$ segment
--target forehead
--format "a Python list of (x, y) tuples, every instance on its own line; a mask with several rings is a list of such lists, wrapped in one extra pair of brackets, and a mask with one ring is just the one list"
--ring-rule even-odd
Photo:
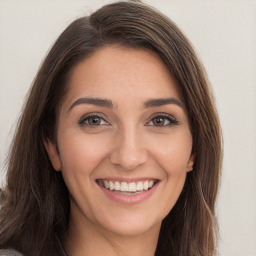
[(158, 55), (150, 50), (142, 49), (133, 49), (115, 45), (102, 48), (97, 51), (79, 63), (73, 70), (70, 77), (68, 85), (68, 93), (67, 98), (71, 101), (78, 97), (85, 96), (97, 96), (108, 98), (119, 101), (129, 97), (134, 99), (138, 98), (138, 99), (158, 97), (168, 97), (168, 96), (180, 98), (175, 80), (174, 80), (166, 66)]

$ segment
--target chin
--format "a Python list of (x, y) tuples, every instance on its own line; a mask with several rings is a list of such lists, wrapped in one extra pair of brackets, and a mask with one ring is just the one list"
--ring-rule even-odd
[(156, 230), (159, 232), (161, 225), (162, 220), (165, 216), (157, 218), (152, 215), (147, 213), (141, 214), (134, 214), (128, 213), (127, 215), (111, 216), (101, 216), (100, 220), (101, 221), (97, 223), (104, 229), (109, 232), (113, 233), (120, 236), (138, 236), (146, 233), (152, 230)]

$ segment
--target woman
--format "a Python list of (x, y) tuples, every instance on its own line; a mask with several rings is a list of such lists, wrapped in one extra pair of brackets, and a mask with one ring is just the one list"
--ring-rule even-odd
[(91, 15), (74, 21), (59, 37), (42, 64), (32, 87), (19, 124), (10, 155), (7, 182), (8, 199), (1, 211), (0, 232), (0, 247), (4, 256), (11, 247), (14, 255), (19, 252), (25, 255), (113, 255), (183, 255), (212, 256), (216, 254), (216, 237), (215, 204), (219, 183), (221, 160), (221, 136), (219, 123), (210, 88), (203, 68), (189, 42), (172, 21), (154, 9), (136, 1), (108, 4)]

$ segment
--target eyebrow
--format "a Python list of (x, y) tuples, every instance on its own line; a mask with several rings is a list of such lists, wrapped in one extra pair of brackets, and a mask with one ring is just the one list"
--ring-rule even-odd
[(183, 108), (184, 108), (184, 105), (179, 99), (172, 97), (168, 98), (163, 98), (151, 99), (147, 100), (144, 104), (145, 108), (156, 107), (157, 107), (169, 104), (175, 104)]
[(104, 99), (98, 98), (80, 98), (77, 100), (70, 106), (69, 111), (74, 107), (81, 104), (90, 104), (94, 105), (108, 108), (112, 109), (113, 108), (113, 104), (111, 100)]
[[(113, 108), (113, 104), (111, 100), (99, 98), (93, 98), (89, 97), (91, 98), (80, 98), (73, 103), (70, 107), (68, 111), (69, 111), (74, 107), (81, 104), (90, 104), (98, 106), (105, 107), (111, 109)], [(145, 108), (156, 107), (157, 107), (169, 104), (175, 104), (183, 108), (184, 106), (184, 104), (179, 100), (176, 98), (172, 97), (170, 98), (162, 98), (150, 99), (145, 102), (144, 105)]]

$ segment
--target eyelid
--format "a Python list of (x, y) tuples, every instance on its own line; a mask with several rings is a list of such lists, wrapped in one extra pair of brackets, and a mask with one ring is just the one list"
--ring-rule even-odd
[[(104, 125), (111, 125), (106, 119), (104, 114), (96, 112), (91, 112), (93, 113), (88, 113), (82, 116), (79, 121), (79, 125), (84, 126), (86, 126), (90, 128), (98, 128)], [(156, 113), (150, 117), (149, 121), (147, 121), (146, 126), (152, 126), (160, 128), (163, 127), (167, 127), (175, 125), (178, 125), (179, 123), (176, 118), (169, 114), (160, 112), (161, 113)], [(91, 117), (98, 117), (103, 120), (107, 124), (102, 124), (96, 125), (86, 124), (85, 121)], [(159, 126), (152, 124), (148, 124), (151, 122), (157, 117), (167, 119), (169, 120), (169, 124)]]
[(98, 117), (106, 122), (106, 124), (103, 125), (105, 125), (109, 125), (111, 124), (107, 121), (106, 120), (106, 118), (102, 116), (104, 115), (101, 113), (93, 112), (91, 113), (90, 113), (83, 115), (80, 119), (78, 123), (82, 126), (83, 125), (90, 127), (97, 128), (95, 127), (99, 126), (97, 127), (102, 126), (102, 125), (95, 125), (85, 124), (86, 119), (89, 119), (91, 117)]
[[(162, 128), (175, 125), (177, 125), (179, 124), (179, 122), (176, 118), (171, 115), (167, 113), (165, 113), (159, 112), (161, 113), (156, 113), (152, 116), (151, 116), (149, 121), (148, 121), (146, 125), (149, 126), (160, 127), (158, 128), (164, 127)], [(158, 117), (168, 119), (170, 122), (170, 124), (162, 126), (148, 125), (151, 121), (152, 123), (153, 118), (154, 119)]]

